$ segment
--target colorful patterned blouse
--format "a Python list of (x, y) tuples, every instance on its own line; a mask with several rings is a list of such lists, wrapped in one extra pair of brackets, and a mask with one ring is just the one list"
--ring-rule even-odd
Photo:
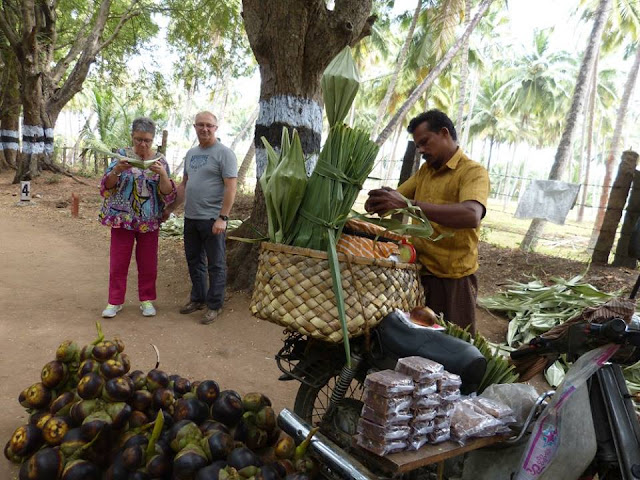
[[(117, 163), (115, 159), (108, 167), (101, 181), (100, 193), (104, 198), (103, 206), (99, 215), (99, 221), (104, 225), (114, 228), (123, 228), (144, 233), (159, 229), (164, 206), (174, 202), (177, 193), (175, 183), (171, 180), (172, 191), (164, 196), (159, 189), (159, 175), (154, 173), (150, 170), (144, 170), (134, 167), (123, 171), (116, 184), (112, 189), (106, 189), (105, 183), (110, 172)], [(157, 158), (164, 166), (167, 173), (171, 173), (168, 164), (162, 153), (156, 153), (153, 158)], [(119, 150), (120, 154), (132, 158), (138, 158), (131, 148)]]

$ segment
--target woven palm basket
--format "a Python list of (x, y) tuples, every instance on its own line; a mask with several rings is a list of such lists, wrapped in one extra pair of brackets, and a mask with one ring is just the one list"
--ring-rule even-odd
[[(261, 245), (257, 274), (250, 306), (252, 314), (258, 318), (269, 321), (314, 338), (334, 342), (342, 342), (343, 336), (332, 285), (332, 281), (326, 252), (266, 242)], [(424, 297), (417, 265), (378, 259), (356, 257), (339, 254), (340, 265), (349, 337), (361, 335), (368, 329), (376, 325), (395, 308), (407, 311), (418, 305), (424, 305)]]

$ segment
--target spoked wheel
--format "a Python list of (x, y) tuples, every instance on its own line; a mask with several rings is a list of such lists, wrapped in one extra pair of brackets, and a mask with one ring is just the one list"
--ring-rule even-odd
[(330, 400), (338, 379), (337, 375), (330, 378), (325, 384), (318, 388), (314, 388), (302, 383), (295, 398), (294, 412), (311, 425), (320, 427), (321, 431), (342, 446), (349, 446), (352, 436), (356, 434), (357, 422), (360, 416), (363, 404), (364, 386), (360, 380), (354, 378), (349, 386), (341, 403), (329, 422), (323, 422), (323, 418), (329, 406)]

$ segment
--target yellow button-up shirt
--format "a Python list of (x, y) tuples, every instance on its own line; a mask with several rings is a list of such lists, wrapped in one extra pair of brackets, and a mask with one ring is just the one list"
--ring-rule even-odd
[[(477, 201), (486, 208), (489, 191), (489, 179), (487, 171), (482, 165), (469, 159), (459, 147), (456, 152), (445, 165), (436, 170), (426, 163), (411, 177), (398, 188), (399, 193), (410, 199), (439, 205), (459, 203), (471, 200)], [(431, 221), (434, 231), (433, 239), (444, 233), (445, 237), (436, 241), (414, 238), (413, 242), (418, 254), (418, 259), (428, 272), (440, 278), (460, 278), (474, 273), (478, 268), (478, 250), (479, 228), (471, 228), (459, 229), (446, 227)]]

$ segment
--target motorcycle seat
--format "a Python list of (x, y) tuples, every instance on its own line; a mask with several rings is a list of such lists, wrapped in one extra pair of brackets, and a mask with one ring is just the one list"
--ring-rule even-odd
[(398, 311), (394, 311), (383, 318), (377, 329), (382, 355), (382, 368), (394, 368), (398, 358), (413, 356), (419, 356), (433, 360), (443, 365), (448, 372), (459, 375), (462, 381), (461, 392), (466, 395), (477, 390), (485, 373), (487, 361), (477, 348), (463, 340), (451, 336), (443, 332), (424, 328), (415, 328), (407, 324), (403, 319), (398, 316), (403, 314)]

